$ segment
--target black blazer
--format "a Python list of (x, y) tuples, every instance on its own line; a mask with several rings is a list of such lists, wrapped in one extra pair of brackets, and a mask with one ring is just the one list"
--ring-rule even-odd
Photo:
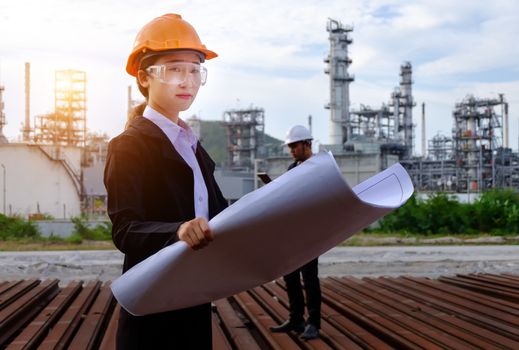
[[(107, 161), (104, 176), (104, 180), (108, 195), (108, 214), (113, 224), (112, 236), (116, 247), (125, 254), (123, 272), (153, 254), (178, 240), (176, 233), (182, 223), (195, 218), (194, 205), (194, 177), (191, 169), (175, 149), (167, 137), (160, 128), (146, 118), (137, 117), (123, 133), (111, 140), (109, 144)], [(226, 202), (213, 176), (215, 165), (202, 146), (198, 142), (196, 156), (208, 191), (209, 207), (209, 218), (213, 217), (226, 207)]]
[[(192, 170), (178, 153), (162, 130), (152, 122), (142, 117), (136, 117), (123, 133), (111, 140), (109, 144), (104, 180), (108, 195), (108, 214), (113, 224), (112, 235), (116, 247), (125, 254), (123, 272), (166, 246), (178, 241), (177, 230), (182, 223), (195, 218), (194, 203), (194, 178)], [(211, 349), (211, 313), (210, 304), (201, 305), (180, 310), (136, 317), (121, 309), (117, 335), (117, 349)], [(196, 156), (208, 191), (209, 217), (213, 217), (227, 206), (226, 202), (213, 176), (215, 164), (200, 144), (197, 144)]]

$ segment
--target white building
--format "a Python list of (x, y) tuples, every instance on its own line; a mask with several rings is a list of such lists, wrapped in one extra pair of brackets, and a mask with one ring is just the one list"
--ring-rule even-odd
[(63, 147), (45, 146), (21, 143), (8, 143), (0, 145), (0, 213), (7, 215), (17, 215), (27, 218), (36, 218), (42, 215), (49, 215), (57, 219), (68, 218), (80, 215), (81, 171), (81, 153), (78, 147)]

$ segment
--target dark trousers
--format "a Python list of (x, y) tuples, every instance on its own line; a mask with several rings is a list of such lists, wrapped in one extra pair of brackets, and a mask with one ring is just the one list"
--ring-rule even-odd
[(307, 323), (320, 328), (321, 291), (318, 275), (318, 257), (305, 265), (284, 277), (285, 282), (287, 287), (287, 291), (289, 299), (290, 315), (290, 320), (295, 323), (304, 323), (304, 307), (305, 305), (301, 280), (300, 273), (302, 274), (306, 299), (306, 303), (309, 316)]
[(143, 316), (134, 316), (121, 308), (116, 339), (116, 350), (148, 350), (177, 349), (184, 350), (188, 349), (205, 350), (212, 350), (211, 304), (204, 304), (198, 306), (174, 311), (154, 314)]

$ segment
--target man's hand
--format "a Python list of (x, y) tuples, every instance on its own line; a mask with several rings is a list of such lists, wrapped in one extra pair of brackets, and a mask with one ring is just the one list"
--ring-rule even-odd
[(204, 247), (212, 241), (214, 237), (205, 218), (198, 217), (190, 221), (183, 223), (178, 229), (177, 233), (179, 240), (186, 242), (193, 250), (197, 250)]

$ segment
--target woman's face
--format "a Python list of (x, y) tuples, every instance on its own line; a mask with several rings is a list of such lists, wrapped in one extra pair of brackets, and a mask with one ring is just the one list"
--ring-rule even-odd
[[(196, 52), (183, 52), (173, 53), (161, 56), (155, 61), (153, 66), (158, 66), (165, 65), (162, 69), (168, 70), (161, 76), (157, 73), (159, 68), (153, 68), (153, 73), (149, 72), (139, 71), (139, 77), (141, 85), (148, 89), (148, 104), (159, 112), (170, 118), (178, 118), (179, 112), (187, 110), (193, 102), (197, 94), (201, 84), (199, 80), (194, 77), (192, 73), (199, 67), (200, 61), (200, 57)], [(177, 76), (184, 79), (170, 79)], [(163, 79), (168, 77), (167, 82)]]

